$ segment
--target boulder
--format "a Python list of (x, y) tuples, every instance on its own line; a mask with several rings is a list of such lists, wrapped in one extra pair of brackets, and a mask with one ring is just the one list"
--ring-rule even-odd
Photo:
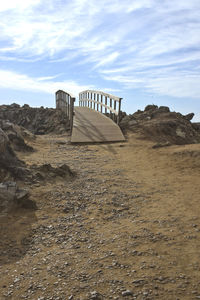
[(0, 120), (0, 127), (4, 132), (7, 136), (14, 151), (25, 151), (32, 152), (34, 149), (25, 142), (23, 135), (27, 137), (28, 136), (27, 131), (19, 126), (14, 124), (9, 121)]
[(144, 110), (145, 111), (155, 110), (159, 108), (158, 107), (157, 105), (147, 105)]

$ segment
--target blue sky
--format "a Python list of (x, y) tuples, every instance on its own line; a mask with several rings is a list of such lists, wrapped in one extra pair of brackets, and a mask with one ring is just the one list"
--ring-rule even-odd
[(59, 89), (71, 92), (77, 96), (79, 92), (85, 89), (93, 89), (102, 90), (123, 98), (122, 109), (128, 113), (132, 113), (138, 109), (142, 109), (148, 104), (167, 105), (173, 110), (184, 113), (195, 112), (194, 121), (200, 121), (200, 0), (194, 0), (161, 0), (44, 0), (7, 0), (0, 3), (0, 104), (9, 104), (15, 102), (21, 104), (27, 103), (32, 106), (42, 106), (55, 107), (54, 93)]

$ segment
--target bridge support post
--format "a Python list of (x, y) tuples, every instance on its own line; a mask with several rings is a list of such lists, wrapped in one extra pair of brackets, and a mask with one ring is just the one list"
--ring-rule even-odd
[(121, 115), (121, 100), (124, 98), (120, 98), (119, 100), (118, 111), (117, 122), (118, 126), (120, 121)]
[(74, 97), (70, 97), (70, 136), (72, 133), (73, 124), (74, 110), (74, 106), (75, 98)]

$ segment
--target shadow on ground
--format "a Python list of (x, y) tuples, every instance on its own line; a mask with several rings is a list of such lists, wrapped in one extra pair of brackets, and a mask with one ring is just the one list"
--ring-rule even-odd
[(32, 224), (36, 222), (37, 220), (35, 213), (35, 211), (31, 211), (26, 209), (20, 209), (10, 213), (4, 216), (0, 216), (0, 265), (12, 263), (20, 260), (26, 253), (30, 248), (32, 241), (32, 237), (33, 233), (32, 228)]

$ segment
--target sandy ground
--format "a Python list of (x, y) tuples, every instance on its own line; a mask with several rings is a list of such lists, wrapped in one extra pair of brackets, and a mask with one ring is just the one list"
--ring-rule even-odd
[(140, 139), (135, 134), (129, 133), (127, 142), (102, 145), (69, 145), (67, 136), (41, 136), (31, 145), (39, 151), (29, 154), (18, 154), (28, 165), (50, 163), (55, 167), (66, 163), (77, 175), (69, 181), (58, 178), (49, 182), (36, 182), (28, 186), (26, 182), (20, 184), (31, 189), (31, 198), (37, 201), (38, 210), (34, 212), (24, 210), (16, 211), (1, 219), (0, 246), (0, 299), (35, 299), (39, 300), (96, 299), (200, 299), (200, 178), (200, 145), (173, 146), (162, 148), (152, 149), (153, 143), (149, 141)]

